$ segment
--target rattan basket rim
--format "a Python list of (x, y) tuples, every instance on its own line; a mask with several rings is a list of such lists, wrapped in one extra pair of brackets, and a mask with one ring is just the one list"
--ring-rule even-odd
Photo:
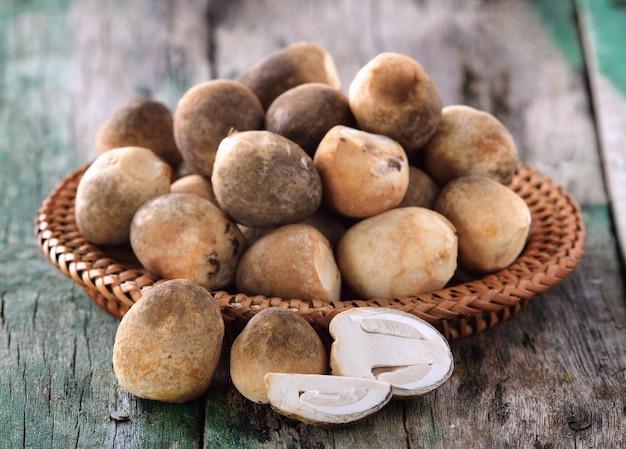
[[(526, 248), (514, 263), (501, 271), (425, 294), (404, 297), (363, 300), (346, 300), (330, 303), (297, 299), (272, 298), (219, 291), (212, 292), (218, 302), (230, 333), (236, 335), (249, 319), (261, 310), (270, 307), (280, 307), (292, 309), (301, 315), (319, 331), (326, 331), (333, 316), (346, 308), (359, 307), (390, 307), (411, 313), (433, 324), (450, 340), (474, 334), (494, 326), (518, 312), (535, 296), (558, 284), (574, 270), (584, 255), (586, 231), (580, 207), (571, 194), (550, 178), (519, 162), (517, 172), (510, 186), (530, 207), (533, 222)], [(99, 247), (87, 241), (77, 229), (74, 217), (74, 199), (77, 185), (88, 165), (84, 165), (64, 177), (43, 201), (35, 219), (35, 234), (40, 250), (55, 267), (82, 287), (94, 302), (109, 313), (119, 318), (150, 288), (163, 280), (148, 273), (133, 260), (132, 251), (125, 247), (107, 248)]]

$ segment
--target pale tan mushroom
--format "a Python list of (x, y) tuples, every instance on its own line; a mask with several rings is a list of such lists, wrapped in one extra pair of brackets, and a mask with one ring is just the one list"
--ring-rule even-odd
[(359, 297), (369, 299), (411, 295), (437, 290), (444, 287), (454, 274), (457, 266), (458, 239), (453, 225), (442, 215), (426, 208), (404, 207), (387, 211), (361, 221), (349, 228), (341, 238), (336, 248), (336, 259), (345, 284)]
[(270, 297), (295, 298), (306, 300), (332, 301), (339, 299), (341, 288), (341, 274), (335, 260), (330, 243), (322, 233), (312, 226), (304, 224), (291, 224), (280, 227), (257, 239), (243, 255), (236, 268), (236, 285), (238, 291), (251, 295), (262, 295)]
[(219, 305), (206, 289), (191, 281), (183, 279), (173, 279), (158, 284), (146, 291), (143, 297), (122, 318), (115, 336), (112, 361), (115, 374), (120, 386), (138, 397), (165, 402), (184, 403), (205, 394), (212, 381), (220, 360), (224, 333), (224, 324)]
[(80, 180), (76, 190), (75, 207), (76, 224), (79, 230), (92, 244), (116, 245), (128, 243), (131, 224), (134, 214), (147, 201), (168, 192), (170, 188), (171, 167), (152, 151), (146, 148), (133, 146), (111, 149), (102, 153), (93, 161)]
[(481, 274), (495, 272), (508, 266), (516, 260), (525, 247), (532, 224), (532, 215), (526, 202), (512, 190), (493, 179), (482, 175), (465, 175), (450, 181), (442, 190), (434, 206), (436, 210), (452, 222), (458, 233), (459, 265), (470, 272)]
[(328, 207), (342, 215), (358, 218), (370, 217), (395, 207), (402, 201), (409, 184), (409, 168), (408, 157), (400, 144), (387, 136), (371, 133), (338, 124), (330, 129), (322, 139), (314, 156), (313, 161), (321, 178), (324, 200)]
[(384, 52), (377, 55), (359, 70), (349, 86), (349, 103), (360, 129), (373, 133), (382, 134), (394, 139), (408, 152), (418, 151), (427, 142), (437, 129), (441, 118), (442, 100), (437, 86), (419, 62), (406, 55), (389, 52)]

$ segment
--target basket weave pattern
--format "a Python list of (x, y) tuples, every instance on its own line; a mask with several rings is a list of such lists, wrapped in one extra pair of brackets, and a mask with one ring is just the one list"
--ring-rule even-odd
[[(523, 252), (513, 264), (497, 273), (429, 293), (406, 297), (338, 301), (331, 304), (325, 302), (232, 294), (225, 291), (212, 292), (220, 305), (228, 333), (232, 336), (237, 334), (252, 316), (268, 307), (290, 308), (301, 315), (319, 331), (326, 331), (333, 316), (350, 307), (390, 307), (411, 313), (433, 324), (450, 340), (481, 332), (505, 320), (522, 309), (531, 298), (558, 284), (575, 269), (584, 253), (586, 232), (582, 215), (578, 204), (570, 194), (550, 179), (520, 163), (517, 173), (510, 186), (530, 207), (533, 221), (528, 242)], [(87, 167), (85, 166), (64, 177), (42, 204), (35, 219), (35, 233), (39, 248), (55, 267), (81, 286), (96, 304), (120, 319), (147, 290), (162, 280), (146, 272), (134, 258), (130, 247), (102, 248), (88, 242), (77, 229), (74, 216), (74, 202), (77, 185)]]

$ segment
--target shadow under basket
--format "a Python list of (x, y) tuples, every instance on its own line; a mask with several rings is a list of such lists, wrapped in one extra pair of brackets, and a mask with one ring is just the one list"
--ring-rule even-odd
[[(271, 306), (292, 309), (304, 318), (320, 333), (326, 333), (331, 319), (339, 312), (353, 307), (388, 307), (408, 312), (431, 323), (442, 332), (449, 341), (481, 332), (507, 319), (524, 308), (533, 297), (558, 284), (576, 268), (584, 253), (586, 232), (580, 207), (570, 193), (547, 177), (521, 163), (509, 187), (527, 203), (532, 215), (532, 225), (526, 247), (514, 263), (498, 272), (432, 292), (410, 296), (364, 300), (343, 300), (330, 303), (318, 301), (251, 296), (223, 291), (211, 291), (220, 306), (226, 326), (226, 338), (232, 340), (256, 313)], [(38, 246), (53, 265), (82, 287), (95, 304), (120, 319), (148, 289), (164, 280), (150, 274), (137, 262), (129, 246), (119, 247), (102, 247), (90, 243), (77, 229), (74, 213), (74, 203), (77, 185), (88, 166), (83, 166), (62, 179), (40, 206), (35, 222), (35, 232)]]

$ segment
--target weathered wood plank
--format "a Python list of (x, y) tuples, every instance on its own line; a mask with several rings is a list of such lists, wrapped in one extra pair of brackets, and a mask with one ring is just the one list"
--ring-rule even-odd
[[(33, 238), (33, 218), (41, 202), (60, 178), (86, 161), (73, 150), (81, 133), (72, 134), (83, 116), (85, 100), (90, 94), (75, 90), (72, 45), (73, 28), (69, 2), (2, 2), (0, 9), (0, 240), (0, 447), (15, 447), (72, 447), (137, 447), (145, 443), (152, 447), (198, 447), (202, 438), (202, 419), (204, 405), (202, 401), (177, 407), (140, 400), (117, 388), (111, 365), (111, 349), (118, 320), (104, 313), (89, 301), (81, 290), (43, 260)], [(123, 426), (110, 419), (110, 412), (122, 409), (130, 414), (131, 420)], [(169, 10), (152, 17), (151, 26), (160, 29), (169, 18)], [(179, 76), (185, 76), (182, 61), (177, 68)], [(167, 81), (175, 86), (176, 76), (167, 75)], [(90, 50), (83, 48), (81, 52), (88, 58)], [(104, 64), (108, 58), (103, 54), (99, 60)]]
[(94, 144), (99, 125), (116, 109), (131, 98), (138, 95), (148, 95), (166, 104), (173, 111), (182, 93), (192, 85), (210, 77), (211, 66), (209, 56), (211, 44), (207, 22), (207, 6), (204, 0), (137, 2), (84, 0), (73, 2), (71, 21), (74, 51), (71, 75), (75, 113), (74, 128), (75, 148), (82, 157), (88, 160), (96, 156)]
[(626, 66), (626, 50), (624, 46), (626, 39), (626, 5), (618, 2), (596, 2), (584, 0), (577, 0), (582, 39), (584, 45), (594, 109), (596, 116), (603, 166), (617, 233), (622, 255), (622, 260), (626, 260), (626, 152), (624, 145), (626, 138)]

